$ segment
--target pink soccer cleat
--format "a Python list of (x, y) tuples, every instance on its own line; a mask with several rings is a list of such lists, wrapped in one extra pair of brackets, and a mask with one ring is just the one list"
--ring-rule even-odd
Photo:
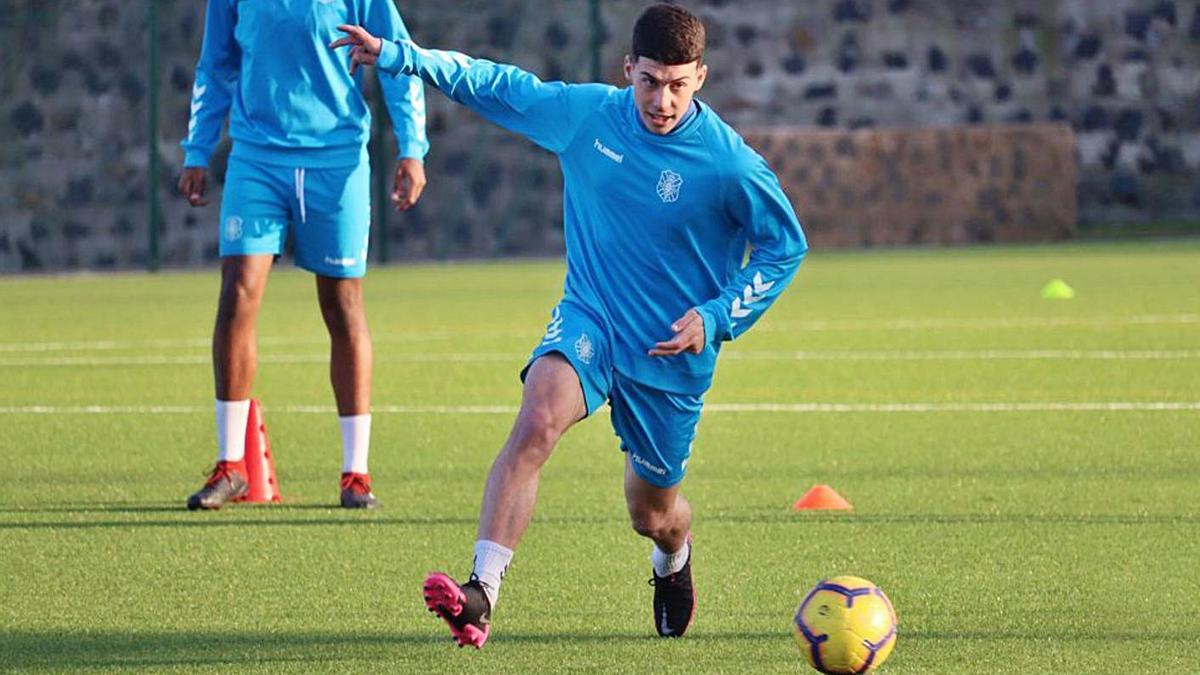
[(460, 647), (471, 645), (478, 649), (482, 647), (490, 634), (490, 603), (479, 581), (473, 578), (466, 584), (460, 585), (445, 573), (431, 573), (426, 578), (423, 585), (423, 597), (429, 611), (436, 613), (447, 623), (454, 639)]

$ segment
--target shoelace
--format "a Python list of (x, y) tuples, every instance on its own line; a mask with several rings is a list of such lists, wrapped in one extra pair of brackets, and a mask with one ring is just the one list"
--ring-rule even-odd
[(363, 475), (351, 473), (346, 475), (341, 478), (341, 489), (345, 490), (348, 489), (358, 493), (370, 493), (370, 488), (369, 479)]
[(228, 479), (233, 470), (230, 462), (218, 462), (212, 469), (204, 485), (206, 487), (211, 487), (223, 479)]
[(663, 577), (658, 577), (652, 574), (652, 576), (648, 581), (648, 585), (653, 586), (658, 586), (660, 583), (664, 585), (672, 585), (676, 583), (680, 572), (676, 572)]

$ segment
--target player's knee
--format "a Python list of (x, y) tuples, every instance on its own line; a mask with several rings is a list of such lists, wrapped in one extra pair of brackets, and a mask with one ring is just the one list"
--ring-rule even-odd
[(261, 283), (248, 275), (234, 273), (224, 278), (218, 305), (218, 320), (231, 321), (252, 314), (256, 309), (261, 298)]
[(523, 409), (518, 419), (515, 432), (516, 442), (513, 446), (519, 449), (526, 458), (545, 460), (561, 436), (563, 431), (557, 417), (548, 407), (534, 406)]
[(665, 538), (672, 534), (674, 524), (668, 514), (658, 510), (635, 508), (630, 508), (630, 515), (631, 525), (635, 532), (642, 536), (653, 539), (660, 539)]
[(334, 338), (352, 338), (367, 335), (366, 317), (360, 287), (355, 283), (337, 283), (322, 289), (320, 296), (322, 314), (329, 332)]

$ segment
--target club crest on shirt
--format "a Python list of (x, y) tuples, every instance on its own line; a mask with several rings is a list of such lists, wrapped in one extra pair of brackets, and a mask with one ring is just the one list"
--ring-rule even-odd
[(666, 169), (661, 172), (656, 191), (658, 195), (664, 203), (675, 202), (678, 198), (683, 179), (681, 175), (669, 169)]
[(594, 355), (594, 349), (593, 344), (587, 334), (583, 333), (575, 343), (574, 347), (578, 358), (585, 364), (589, 364)]
[(243, 232), (243, 221), (241, 217), (237, 216), (231, 216), (225, 220), (224, 231), (224, 236), (227, 241), (236, 241), (242, 238)]

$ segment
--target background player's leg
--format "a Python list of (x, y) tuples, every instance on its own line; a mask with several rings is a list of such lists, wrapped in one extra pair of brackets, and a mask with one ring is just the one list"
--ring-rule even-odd
[(222, 280), (212, 344), (212, 350), (216, 397), (220, 401), (240, 401), (249, 399), (256, 371), (256, 321), (273, 259), (272, 255), (225, 256), (222, 260)]
[(212, 352), (216, 399), (215, 407), (218, 447), (217, 464), (202, 488), (188, 497), (188, 509), (218, 509), (229, 500), (242, 496), (247, 490), (243, 460), (251, 390), (256, 370), (256, 322), (273, 255), (233, 255), (222, 258), (222, 279), (212, 343)]
[(370, 413), (370, 398), (373, 352), (363, 299), (362, 278), (336, 278), (317, 275), (316, 281), (321, 312), (331, 340), (330, 363), (330, 376), (339, 416), (363, 415)]
[(373, 353), (363, 298), (361, 278), (337, 278), (318, 275), (316, 281), (321, 312), (330, 337), (330, 378), (336, 401), (343, 444), (343, 458), (341, 488), (341, 505), (350, 508), (374, 508), (380, 506), (370, 487), (368, 463), (371, 424), (370, 399)]

